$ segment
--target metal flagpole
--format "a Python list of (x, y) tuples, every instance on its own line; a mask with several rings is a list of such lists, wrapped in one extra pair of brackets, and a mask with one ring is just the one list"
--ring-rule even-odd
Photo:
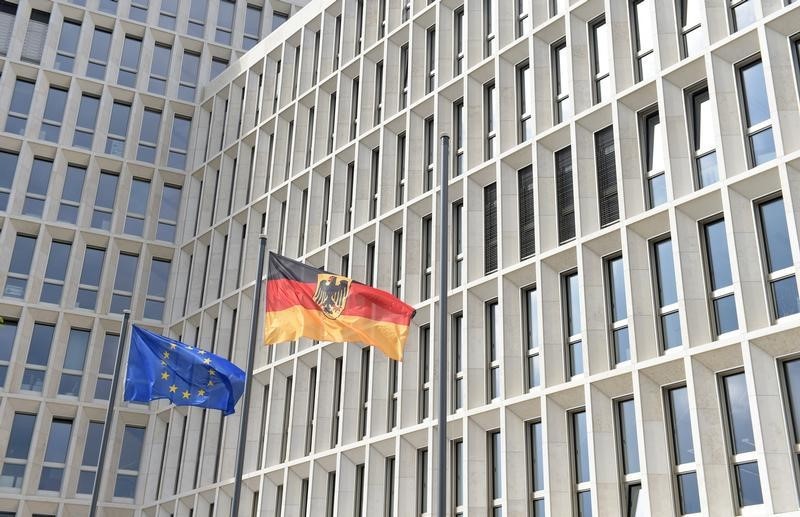
[(449, 161), (449, 135), (441, 135), (440, 175), (439, 240), (439, 395), (438, 422), (438, 487), (437, 516), (442, 517), (446, 516), (447, 484), (447, 403), (448, 365), (447, 342), (448, 306), (447, 300), (448, 288), (448, 210), (449, 206), (448, 191), (449, 173), (448, 169)]
[(234, 490), (231, 515), (238, 516), (239, 511), (243, 474), (249, 412), (252, 383), (252, 374), (254, 367), (256, 343), (261, 305), (263, 278), (263, 273), (267, 236), (263, 234), (260, 237), (259, 255), (251, 326), (251, 331), (246, 372), (246, 378), (239, 438), (238, 443)]
[(130, 317), (130, 309), (123, 311), (123, 317), (119, 344), (117, 352), (114, 373), (112, 382), (109, 402), (106, 415), (101, 444), (100, 451), (93, 489), (89, 517), (96, 517), (98, 508), (98, 501), (110, 433), (112, 427), (117, 390), (123, 355), (126, 344)]

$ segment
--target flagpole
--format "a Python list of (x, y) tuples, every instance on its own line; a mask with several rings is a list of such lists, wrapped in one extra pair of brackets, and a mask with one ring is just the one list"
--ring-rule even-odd
[(246, 377), (239, 437), (238, 443), (234, 490), (231, 515), (238, 516), (239, 511), (243, 474), (249, 412), (252, 383), (252, 373), (254, 368), (256, 343), (262, 294), (263, 274), (267, 236), (263, 234), (259, 236), (260, 242), (258, 263), (254, 297), (253, 302), (253, 313), (251, 323), (251, 331), (246, 372)]
[(448, 359), (447, 348), (448, 306), (448, 214), (449, 203), (448, 194), (449, 172), (449, 135), (441, 135), (440, 179), (439, 236), (439, 364), (438, 451), (438, 491), (437, 516), (442, 517), (446, 516), (447, 484), (447, 411)]
[(100, 451), (93, 489), (89, 517), (96, 517), (98, 508), (98, 501), (105, 461), (111, 429), (112, 428), (117, 389), (119, 383), (121, 366), (127, 339), (130, 316), (130, 310), (124, 310), (119, 344), (117, 352), (114, 372), (109, 401), (105, 421), (101, 443)]

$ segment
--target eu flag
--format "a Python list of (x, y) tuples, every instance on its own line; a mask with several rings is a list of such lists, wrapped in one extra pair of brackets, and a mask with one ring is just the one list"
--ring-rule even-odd
[(233, 413), (236, 403), (243, 393), (246, 375), (238, 366), (221, 357), (206, 351), (163, 336), (133, 325), (125, 386), (125, 401), (145, 402), (166, 398), (176, 405), (188, 405), (222, 410), (225, 415)]

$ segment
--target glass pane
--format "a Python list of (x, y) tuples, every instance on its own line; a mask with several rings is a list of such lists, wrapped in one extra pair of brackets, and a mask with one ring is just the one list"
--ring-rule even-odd
[(654, 244), (657, 279), (658, 281), (658, 297), (661, 308), (677, 302), (677, 290), (674, 266), (673, 253), (671, 239), (665, 239)]
[(34, 436), (34, 428), (36, 419), (36, 415), (21, 413), (16, 413), (12, 425), (6, 452), (6, 458), (21, 459), (27, 459), (31, 443), (31, 437)]
[(34, 325), (27, 357), (27, 365), (33, 365), (46, 366), (48, 365), (51, 346), (55, 327), (51, 325), (37, 323)]
[(62, 199), (76, 202), (80, 202), (86, 172), (85, 168), (80, 167), (73, 165), (68, 165), (66, 173), (66, 178), (64, 184), (62, 195)]
[(94, 399), (101, 400), (109, 400), (111, 387), (111, 381), (108, 379), (98, 379), (95, 390)]
[(11, 259), (8, 272), (15, 273), (22, 275), (28, 275), (31, 265), (36, 242), (36, 237), (32, 237), (24, 235), (17, 234)]
[(538, 353), (537, 355), (529, 356), (528, 359), (529, 388), (533, 388), (541, 385), (540, 360)]
[(142, 446), (145, 433), (145, 428), (130, 426), (125, 426), (122, 448), (120, 454), (119, 469), (138, 471), (139, 469)]
[[(770, 118), (770, 113), (763, 67), (762, 61), (758, 60), (740, 69), (741, 80), (744, 98), (745, 109), (748, 127), (752, 127)], [(751, 9), (755, 2), (751, 0), (742, 5), (750, 4)]]
[(779, 318), (800, 312), (800, 302), (798, 295), (797, 283), (794, 275), (775, 281), (771, 283), (771, 288), (774, 301), (774, 309), (776, 318)]
[(762, 236), (764, 240), (768, 269), (770, 273), (792, 266), (793, 262), (783, 200), (781, 197), (759, 204)]
[(162, 298), (166, 296), (166, 291), (168, 282), (171, 263), (168, 261), (154, 259), (151, 264), (150, 279), (148, 286), (148, 295), (160, 297)]
[(89, 424), (86, 434), (86, 439), (82, 462), (82, 465), (87, 466), (97, 466), (99, 460), (100, 448), (104, 424), (103, 422), (91, 421)]
[(734, 295), (728, 295), (713, 301), (715, 314), (716, 328), (717, 334), (722, 334), (733, 331), (738, 329), (738, 320), (736, 312), (736, 304)]
[(586, 411), (581, 411), (572, 414), (572, 424), (573, 440), (575, 463), (575, 482), (580, 483), (590, 481), (588, 440), (586, 416)]
[(663, 346), (665, 350), (680, 346), (682, 343), (679, 311), (676, 311), (665, 315), (661, 317)]
[(699, 513), (701, 509), (700, 505), (699, 492), (697, 481), (697, 476), (695, 472), (681, 474), (677, 476), (680, 502), (680, 509), (682, 515), (694, 513)]
[(624, 327), (614, 330), (613, 335), (614, 341), (615, 361), (618, 363), (624, 362), (630, 360), (630, 343), (628, 327)]
[(704, 226), (705, 234), (707, 262), (710, 270), (709, 274), (711, 282), (711, 289), (715, 290), (732, 285), (732, 278), (724, 218), (707, 224)]
[(131, 475), (117, 474), (116, 483), (114, 493), (114, 497), (134, 498), (135, 496), (137, 480), (137, 476)]
[(69, 448), (72, 428), (72, 420), (60, 420), (54, 419), (52, 422), (48, 439), (44, 460), (45, 462), (64, 463), (66, 459)]
[(108, 132), (111, 134), (123, 137), (127, 136), (130, 111), (131, 111), (131, 106), (123, 103), (115, 102), (113, 103)]
[(578, 517), (591, 517), (592, 515), (591, 491), (587, 490), (588, 491), (578, 492)]
[(17, 322), (15, 321), (5, 320), (4, 324), (0, 326), (0, 361), (9, 361), (12, 354), (17, 328)]
[(74, 396), (76, 397), (80, 395), (80, 391), (82, 380), (82, 375), (66, 374), (62, 374), (58, 390), (58, 395)]
[(674, 388), (668, 392), (670, 405), (673, 444), (676, 464), (680, 465), (689, 463), (693, 463), (695, 459), (688, 396), (688, 392), (686, 387)]
[(99, 373), (108, 375), (113, 374), (119, 340), (119, 336), (111, 334), (106, 334), (104, 340), (103, 348), (99, 368)]
[(738, 465), (735, 466), (736, 477), (737, 481), (739, 506), (759, 505), (763, 503), (758, 465), (755, 461)]
[(733, 8), (735, 29), (739, 30), (755, 22), (757, 18), (755, 0), (747, 0)]
[(566, 279), (568, 293), (567, 291), (568, 331), (570, 336), (574, 336), (580, 334), (582, 330), (582, 321), (580, 311), (580, 286), (577, 274), (571, 274)]
[(573, 376), (581, 374), (584, 372), (582, 345), (582, 341), (578, 341), (569, 345), (570, 365), (570, 375)]
[(625, 290), (624, 271), (624, 266), (622, 256), (609, 261), (609, 287), (611, 306), (611, 316), (613, 322), (620, 321), (627, 318), (627, 307)]
[(756, 166), (774, 159), (776, 156), (775, 146), (773, 136), (772, 128), (771, 127), (750, 135), (750, 141), (753, 161), (753, 165)]
[(696, 163), (699, 186), (701, 188), (716, 183), (718, 180), (718, 170), (716, 152), (711, 152), (696, 159)]
[(100, 174), (99, 183), (97, 194), (95, 201), (95, 206), (111, 209), (114, 207), (118, 180), (118, 176), (104, 172)]
[(662, 173), (660, 175), (650, 178), (649, 183), (649, 194), (650, 208), (656, 207), (666, 202), (668, 198), (666, 180), (666, 175)]
[(623, 463), (623, 473), (628, 474), (640, 472), (638, 442), (634, 399), (623, 401), (619, 403), (619, 421)]
[(34, 83), (26, 80), (17, 79), (15, 85), (12, 95), (9, 110), (15, 113), (28, 114), (33, 99)]
[(70, 331), (64, 363), (64, 369), (75, 370), (83, 370), (91, 331), (78, 329), (71, 329)]
[(639, 496), (641, 491), (641, 484), (639, 483), (628, 485), (628, 492), (627, 496), (628, 502), (628, 507), (626, 517), (638, 517)]
[(105, 250), (87, 247), (86, 249), (80, 283), (85, 285), (94, 286), (98, 286), (101, 277), (105, 253)]
[(532, 423), (530, 427), (531, 452), (533, 465), (532, 468), (532, 475), (533, 491), (539, 491), (544, 490), (544, 461), (542, 439), (542, 426), (541, 422)]
[(21, 488), (25, 471), (25, 464), (11, 464), (7, 463), (3, 465), (2, 474), (0, 474), (0, 486), (14, 488)]
[(77, 127), (89, 129), (93, 129), (95, 128), (97, 113), (100, 101), (99, 98), (86, 95), (82, 95), (76, 125)]
[(755, 449), (745, 374), (740, 373), (724, 377), (724, 383), (727, 406), (731, 444), (734, 454), (738, 454), (755, 451)]
[(662, 144), (663, 140), (661, 132), (662, 128), (660, 122), (659, 114), (655, 113), (647, 117), (646, 122), (646, 163), (648, 171), (660, 171), (664, 169), (663, 160), (663, 148)]
[(44, 112), (44, 119), (61, 123), (63, 120), (64, 109), (67, 98), (67, 91), (59, 88), (51, 87), (49, 90)]

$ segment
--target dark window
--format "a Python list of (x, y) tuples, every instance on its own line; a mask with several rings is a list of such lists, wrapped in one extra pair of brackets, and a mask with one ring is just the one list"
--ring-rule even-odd
[(520, 259), (525, 259), (534, 255), (536, 250), (535, 245), (535, 201), (533, 167), (529, 165), (518, 171), (518, 194), (519, 218)]
[(575, 238), (576, 232), (573, 186), (573, 179), (571, 147), (567, 147), (555, 152), (556, 192), (557, 218), (559, 243), (563, 243)]
[(484, 272), (488, 274), (498, 269), (498, 230), (496, 182), (484, 187)]
[(600, 225), (605, 226), (619, 220), (619, 208), (615, 157), (614, 136), (613, 127), (609, 126), (595, 134), (595, 151), (597, 174)]

